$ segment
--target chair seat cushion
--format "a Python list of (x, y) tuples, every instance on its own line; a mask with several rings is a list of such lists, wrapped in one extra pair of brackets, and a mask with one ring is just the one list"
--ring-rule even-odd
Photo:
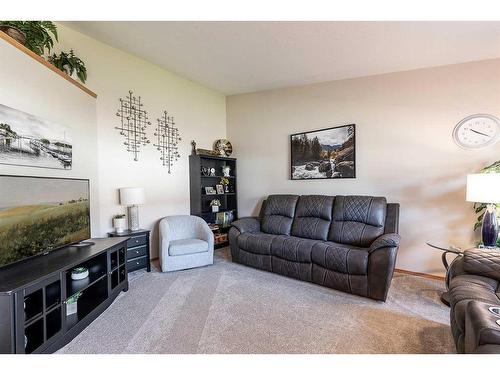
[(345, 274), (356, 275), (367, 275), (368, 271), (368, 261), (369, 253), (367, 248), (361, 248), (350, 245), (345, 245), (332, 242), (322, 242), (315, 245), (312, 249), (311, 258), (312, 256), (312, 262), (326, 269)]
[(204, 252), (208, 251), (209, 246), (208, 242), (198, 239), (181, 239), (177, 240), (170, 241), (169, 252), (169, 256), (175, 256), (191, 254)]

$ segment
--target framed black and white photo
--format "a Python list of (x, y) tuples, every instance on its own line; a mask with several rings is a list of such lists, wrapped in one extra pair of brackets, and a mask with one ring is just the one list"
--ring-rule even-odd
[(355, 178), (355, 124), (350, 124), (315, 131), (298, 133), (290, 135), (291, 141), (291, 180), (318, 179)]
[(216, 185), (216, 188), (217, 194), (224, 194), (224, 186), (222, 185)]
[(0, 104), (0, 164), (6, 164), (35, 167), (61, 169), (72, 169), (72, 141), (70, 131), (68, 128), (25, 112)]

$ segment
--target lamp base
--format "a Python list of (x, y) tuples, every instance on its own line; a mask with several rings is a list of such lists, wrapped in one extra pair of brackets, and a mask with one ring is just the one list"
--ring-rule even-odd
[(138, 207), (139, 206), (135, 205), (134, 206), (130, 206), (128, 207), (129, 217), (129, 228), (131, 231), (135, 231), (140, 229), (139, 224), (139, 214)]
[(484, 214), (482, 226), (482, 242), (485, 247), (495, 247), (498, 239), (498, 225), (496, 213), (496, 206), (493, 204), (488, 204), (486, 210)]

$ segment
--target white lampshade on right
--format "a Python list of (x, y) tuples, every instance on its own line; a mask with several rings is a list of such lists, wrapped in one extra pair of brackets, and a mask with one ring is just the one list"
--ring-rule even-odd
[(470, 202), (487, 203), (500, 203), (500, 173), (483, 173), (481, 174), (473, 174), (467, 175), (467, 181), (466, 200)]

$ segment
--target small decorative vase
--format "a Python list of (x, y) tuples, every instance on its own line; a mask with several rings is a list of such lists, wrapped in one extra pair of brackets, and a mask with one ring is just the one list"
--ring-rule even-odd
[(78, 313), (77, 312), (77, 303), (76, 301), (73, 303), (67, 303), (66, 306), (66, 314), (67, 316)]
[(126, 230), (127, 222), (126, 218), (114, 218), (113, 221), (114, 226), (116, 233), (122, 233)]
[(212, 212), (214, 212), (214, 213), (219, 211), (219, 206), (215, 205), (213, 205), (212, 208)]
[(487, 208), (483, 218), (482, 229), (482, 239), (484, 247), (495, 247), (498, 239), (498, 224), (496, 214), (496, 207), (492, 204), (488, 204)]
[(229, 185), (225, 185), (224, 187), (225, 193), (229, 193), (230, 192), (229, 189)]

